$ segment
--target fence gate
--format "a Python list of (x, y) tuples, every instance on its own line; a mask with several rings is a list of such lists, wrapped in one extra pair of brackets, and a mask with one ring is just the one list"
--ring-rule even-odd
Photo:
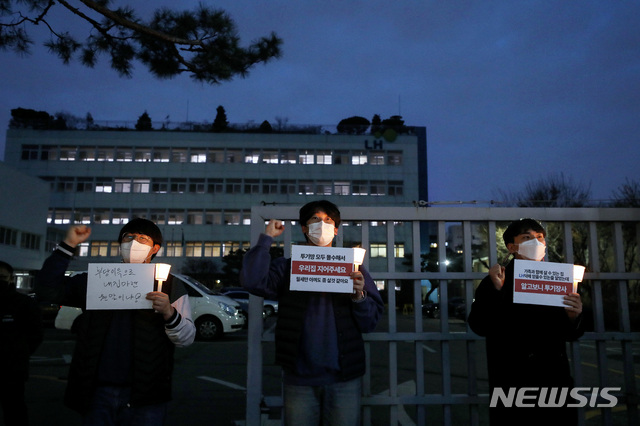
[[(367, 371), (363, 379), (362, 416), (364, 425), (430, 425), (488, 424), (488, 391), (484, 339), (474, 334), (465, 321), (472, 302), (475, 288), (486, 274), (489, 266), (501, 260), (506, 252), (501, 236), (508, 223), (523, 216), (540, 220), (547, 230), (548, 261), (582, 264), (587, 267), (584, 279), (580, 285), (587, 331), (579, 341), (568, 344), (576, 387), (619, 387), (617, 406), (610, 408), (580, 408), (580, 425), (640, 424), (638, 413), (638, 391), (640, 376), (637, 366), (640, 355), (640, 209), (610, 208), (510, 208), (344, 207), (336, 245), (346, 247), (361, 246), (367, 250), (364, 266), (369, 270), (385, 299), (386, 310), (375, 332), (365, 335)], [(280, 368), (274, 364), (274, 328), (262, 320), (262, 299), (251, 295), (249, 311), (246, 425), (260, 425), (269, 417), (278, 425), (282, 408)], [(251, 244), (255, 244), (269, 217), (285, 221), (285, 232), (274, 243), (283, 247), (285, 256), (290, 257), (292, 243), (304, 242), (298, 221), (298, 206), (258, 206), (251, 209)]]

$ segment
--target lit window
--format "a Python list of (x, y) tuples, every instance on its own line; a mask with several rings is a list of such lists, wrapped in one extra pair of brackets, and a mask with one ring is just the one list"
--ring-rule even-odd
[(202, 257), (202, 242), (188, 242), (186, 243), (185, 252), (185, 256), (188, 257)]
[(154, 148), (153, 153), (153, 161), (156, 162), (169, 162), (169, 154), (170, 150), (167, 148)]
[(351, 164), (354, 165), (362, 165), (367, 164), (367, 156), (366, 154), (361, 152), (362, 153), (354, 153), (351, 158)]
[(316, 164), (319, 164), (330, 165), (334, 162), (332, 160), (332, 156), (331, 152), (327, 152), (321, 151), (316, 156)]
[(386, 244), (382, 243), (371, 243), (370, 246), (370, 256), (371, 258), (378, 257), (386, 257), (387, 255), (387, 251)]
[(115, 179), (114, 182), (114, 192), (119, 193), (130, 193), (131, 191), (131, 180), (129, 179)]
[(76, 147), (61, 147), (60, 150), (60, 155), (59, 160), (62, 161), (75, 161), (76, 157), (77, 151)]
[(110, 244), (106, 241), (90, 241), (90, 256), (95, 257), (105, 257), (109, 255), (109, 248)]
[(132, 148), (128, 147), (117, 147), (116, 150), (116, 161), (125, 162), (132, 162), (133, 160), (133, 155)]
[(368, 158), (369, 164), (376, 165), (384, 165), (385, 163), (385, 159), (384, 154), (377, 152), (375, 153), (370, 153)]
[(135, 151), (134, 158), (136, 162), (150, 162), (152, 158), (152, 156), (151, 149), (147, 148), (136, 148)]
[(238, 211), (225, 211), (224, 214), (224, 224), (227, 225), (240, 225), (240, 212)]
[(275, 151), (264, 151), (262, 157), (262, 161), (263, 163), (272, 164), (278, 164), (279, 160), (279, 156), (277, 152)]
[(134, 179), (133, 182), (133, 191), (131, 192), (140, 193), (149, 193), (150, 191), (150, 180), (148, 179)]
[(297, 155), (295, 150), (291, 150), (291, 151), (286, 150), (281, 153), (280, 159), (280, 163), (283, 164), (296, 164), (297, 162)]
[(260, 160), (260, 155), (259, 151), (247, 151), (244, 162), (250, 164), (258, 164)]
[(195, 163), (203, 163), (207, 162), (207, 159), (206, 150), (198, 150), (192, 149), (191, 151), (190, 158), (190, 162)]
[(299, 163), (302, 164), (314, 164), (314, 155), (304, 153), (306, 154), (300, 154), (299, 157)]

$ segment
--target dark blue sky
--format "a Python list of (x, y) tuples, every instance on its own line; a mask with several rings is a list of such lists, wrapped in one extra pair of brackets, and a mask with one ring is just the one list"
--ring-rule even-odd
[[(171, 121), (213, 121), (217, 105), (223, 105), (230, 123), (273, 121), (279, 116), (292, 124), (334, 124), (352, 115), (388, 117), (399, 113), (409, 125), (427, 126), (430, 201), (495, 200), (498, 189), (519, 190), (528, 182), (559, 172), (576, 182), (591, 187), (594, 200), (605, 199), (628, 178), (640, 181), (640, 3), (636, 1), (611, 2), (607, 0), (574, 2), (520, 1), (346, 1), (224, 0), (204, 3), (225, 9), (235, 19), (244, 42), (274, 31), (284, 40), (282, 59), (253, 69), (248, 77), (213, 87), (197, 83), (185, 76), (169, 80), (156, 80), (138, 64), (131, 79), (120, 79), (103, 58), (94, 71), (76, 64), (66, 66), (38, 46), (32, 56), (21, 58), (9, 52), (0, 52), (0, 125), (6, 128), (12, 108), (21, 107), (55, 112), (63, 111), (83, 117), (90, 111), (95, 120), (135, 120), (146, 109), (155, 122), (169, 116)], [(149, 2), (137, 1), (127, 3), (150, 11)], [(194, 8), (198, 1), (184, 0), (179, 8)], [(151, 3), (172, 6), (175, 2), (164, 0)]]

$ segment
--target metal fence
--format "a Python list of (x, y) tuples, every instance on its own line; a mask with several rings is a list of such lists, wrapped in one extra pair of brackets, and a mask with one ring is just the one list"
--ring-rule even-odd
[[(581, 387), (621, 387), (615, 408), (580, 408), (580, 425), (640, 424), (638, 414), (638, 386), (640, 377), (636, 365), (640, 350), (640, 209), (612, 208), (504, 208), (346, 207), (341, 209), (342, 222), (336, 244), (340, 246), (360, 245), (368, 250), (364, 265), (383, 290), (388, 308), (376, 331), (365, 335), (367, 372), (363, 379), (362, 411), (364, 424), (461, 424), (486, 425), (489, 399), (483, 339), (471, 332), (464, 319), (454, 318), (449, 309), (453, 296), (462, 301), (468, 314), (476, 286), (486, 274), (487, 267), (498, 262), (504, 250), (501, 235), (505, 225), (517, 218), (530, 217), (540, 220), (547, 229), (549, 261), (581, 264), (587, 267), (581, 287), (587, 331), (581, 339), (568, 345), (575, 384)], [(248, 425), (263, 424), (268, 412), (281, 409), (280, 382), (270, 355), (274, 339), (272, 331), (263, 329), (261, 298), (250, 296), (249, 319), (246, 420)], [(297, 221), (299, 206), (258, 206), (251, 210), (251, 241), (254, 245), (269, 218), (284, 220), (287, 224), (282, 240), (285, 256), (289, 258), (291, 243), (303, 240)], [(426, 291), (425, 282), (435, 288), (440, 308), (440, 319), (426, 318), (421, 309)]]

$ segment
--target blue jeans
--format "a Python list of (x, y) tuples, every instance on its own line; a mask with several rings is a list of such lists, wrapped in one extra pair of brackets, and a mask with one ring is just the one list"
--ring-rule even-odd
[(132, 388), (126, 387), (100, 386), (96, 390), (91, 406), (90, 411), (83, 417), (82, 422), (83, 426), (108, 426), (115, 425), (134, 426), (163, 425), (167, 410), (167, 403), (137, 407), (128, 407)]
[(318, 425), (329, 426), (355, 426), (360, 424), (361, 378), (345, 382), (341, 382), (320, 386), (311, 386), (283, 385), (284, 397), (285, 425), (294, 426), (314, 426)]

